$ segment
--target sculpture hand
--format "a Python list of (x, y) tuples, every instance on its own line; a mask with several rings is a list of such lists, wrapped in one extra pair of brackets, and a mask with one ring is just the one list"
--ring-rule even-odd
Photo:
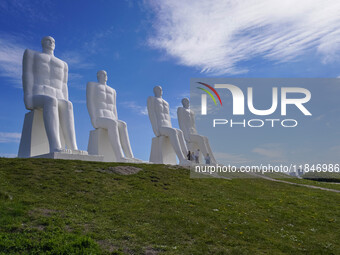
[(25, 107), (29, 110), (33, 110), (33, 101), (32, 96), (26, 96), (24, 99)]

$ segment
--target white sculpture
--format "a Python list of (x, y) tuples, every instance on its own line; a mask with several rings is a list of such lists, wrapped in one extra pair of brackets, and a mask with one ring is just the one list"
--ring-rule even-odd
[[(26, 114), (20, 147), (18, 157), (30, 157), (40, 154), (58, 152), (86, 155), (87, 153), (83, 151), (79, 151), (77, 147), (74, 125), (73, 107), (71, 102), (68, 99), (68, 89), (67, 85), (68, 75), (68, 67), (66, 63), (54, 56), (55, 41), (52, 37), (48, 36), (42, 39), (42, 52), (37, 52), (32, 50), (26, 49), (23, 57), (23, 73), (22, 77), (24, 93), (24, 102), (27, 109), (32, 111)], [(49, 148), (46, 148), (46, 134), (49, 146)]]
[(150, 96), (147, 101), (147, 106), (149, 118), (151, 122), (154, 133), (156, 136), (152, 141), (152, 145), (150, 157), (150, 162), (169, 164), (176, 164), (176, 159), (173, 152), (174, 151), (178, 158), (181, 165), (188, 165), (191, 163), (185, 157), (188, 153), (182, 131), (178, 129), (173, 128), (171, 124), (171, 119), (169, 111), (169, 105), (162, 97), (162, 88), (159, 86), (155, 86), (153, 90), (155, 96)]
[(97, 76), (98, 82), (87, 82), (87, 106), (93, 127), (97, 130), (91, 131), (88, 149), (89, 154), (104, 155), (104, 161), (125, 162), (140, 162), (141, 160), (134, 158), (131, 148), (126, 123), (118, 119), (116, 104), (116, 91), (107, 85), (107, 75), (106, 71), (102, 70), (97, 72)]
[(210, 157), (210, 164), (217, 164), (209, 144), (208, 138), (204, 136), (198, 135), (195, 124), (195, 116), (194, 112), (190, 108), (189, 99), (185, 97), (182, 101), (183, 107), (178, 107), (177, 112), (178, 120), (180, 129), (183, 131), (184, 137), (187, 143), (187, 146), (190, 151), (201, 151), (203, 154), (203, 158)]

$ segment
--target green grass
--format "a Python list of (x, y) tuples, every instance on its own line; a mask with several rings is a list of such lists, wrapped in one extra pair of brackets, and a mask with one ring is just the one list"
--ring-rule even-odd
[(125, 176), (99, 170), (121, 164), (39, 159), (2, 159), (0, 161), (0, 254), (146, 254), (146, 250), (151, 254), (340, 254), (339, 235), (340, 197), (338, 193), (312, 189), (259, 179), (235, 179), (231, 180), (207, 178), (203, 179), (189, 178), (189, 170), (181, 169), (172, 169), (162, 165), (137, 165), (144, 169), (137, 174)]

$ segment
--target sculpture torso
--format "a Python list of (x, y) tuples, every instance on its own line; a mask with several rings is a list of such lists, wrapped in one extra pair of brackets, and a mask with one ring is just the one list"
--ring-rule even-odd
[(168, 102), (161, 98), (155, 97), (153, 98), (154, 104), (154, 108), (158, 127), (172, 127), (171, 123), (171, 119), (170, 115), (169, 106)]
[(107, 85), (96, 83), (91, 84), (91, 85), (93, 89), (93, 97), (90, 99), (93, 101), (95, 109), (95, 116), (91, 116), (91, 118), (93, 117), (98, 118), (102, 117), (103, 118), (108, 118), (112, 119), (117, 120), (118, 118), (116, 111), (116, 91), (112, 88)]
[(63, 61), (59, 59), (54, 56), (45, 53), (37, 52), (29, 50), (33, 57), (33, 75), (34, 79), (32, 91), (32, 96), (37, 95), (44, 95), (59, 99), (63, 99), (67, 100), (63, 92), (67, 87), (66, 83), (67, 81), (67, 64)]
[(183, 130), (183, 132), (188, 132), (188, 134), (197, 134), (197, 131), (195, 125), (195, 116), (193, 111), (189, 109), (187, 109), (183, 107), (180, 108), (182, 108), (181, 112), (183, 115), (183, 121), (185, 121), (186, 130)]

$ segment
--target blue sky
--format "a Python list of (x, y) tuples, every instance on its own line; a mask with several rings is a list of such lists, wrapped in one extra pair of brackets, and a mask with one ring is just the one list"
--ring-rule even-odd
[[(173, 126), (178, 127), (175, 111), (184, 96), (189, 96), (190, 78), (197, 77), (338, 77), (340, 73), (339, 63), (340, 51), (340, 4), (337, 0), (321, 1), (310, 0), (294, 1), (263, 0), (259, 1), (169, 1), (122, 1), (70, 1), (2, 0), (0, 4), (0, 108), (0, 156), (13, 156), (17, 154), (24, 116), (27, 111), (24, 106), (21, 79), (21, 64), (23, 52), (26, 48), (41, 51), (41, 37), (48, 35), (53, 36), (56, 42), (55, 56), (67, 62), (69, 66), (69, 98), (73, 101), (78, 148), (87, 150), (89, 131), (93, 129), (86, 107), (86, 82), (96, 80), (96, 71), (103, 69), (108, 72), (108, 84), (117, 91), (118, 118), (127, 122), (132, 149), (136, 157), (148, 160), (153, 132), (146, 113), (146, 98), (152, 94), (152, 88), (157, 85), (162, 85), (164, 93), (163, 97), (170, 103), (173, 115)], [(333, 95), (332, 106), (322, 108), (323, 102), (314, 117), (328, 120), (315, 127), (335, 137), (323, 145), (322, 150), (328, 149), (334, 161), (340, 153), (339, 126), (337, 126), (340, 114), (336, 99), (340, 92), (340, 88), (327, 88)], [(268, 136), (265, 141), (258, 139), (251, 143), (252, 148), (220, 151), (220, 156), (236, 162), (240, 158), (252, 158), (256, 155), (272, 160), (266, 151), (272, 151), (275, 143), (278, 155), (287, 153), (286, 139), (277, 139), (273, 143)], [(330, 132), (326, 126), (326, 122), (333, 123)], [(305, 143), (307, 147), (314, 146), (318, 148), (318, 144)], [(304, 153), (304, 159), (310, 154)], [(329, 114), (329, 108), (334, 112)], [(317, 155), (317, 149), (313, 155)]]

